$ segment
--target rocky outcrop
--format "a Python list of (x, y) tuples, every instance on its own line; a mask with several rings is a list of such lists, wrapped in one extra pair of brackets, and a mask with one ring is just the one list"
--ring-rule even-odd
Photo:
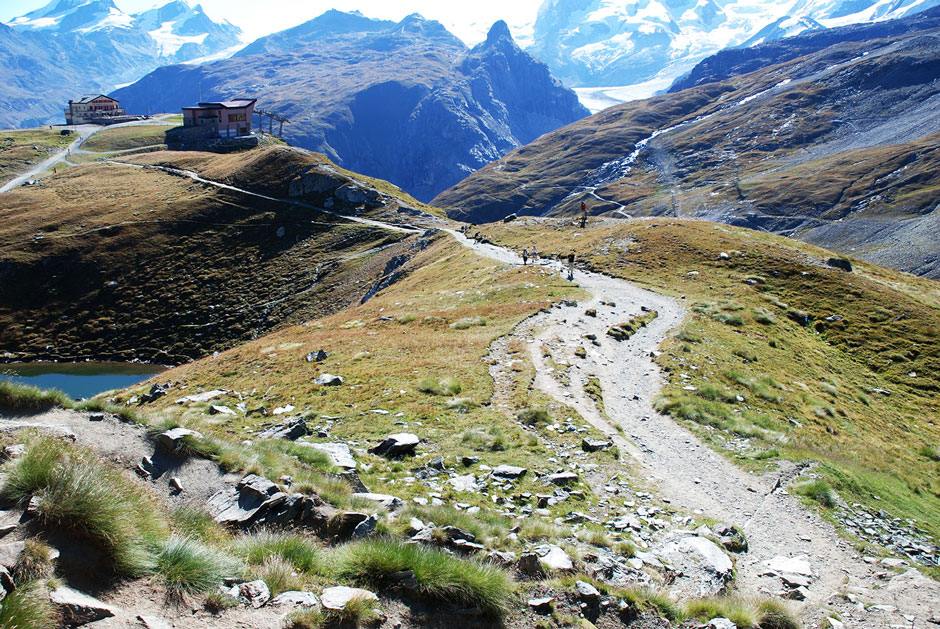
[(323, 530), (335, 510), (330, 507), (317, 497), (297, 493), (291, 494), (282, 491), (275, 483), (256, 475), (247, 475), (235, 487), (220, 491), (210, 497), (205, 506), (210, 515), (221, 524), (243, 529), (255, 526), (298, 526), (307, 527), (317, 531)]

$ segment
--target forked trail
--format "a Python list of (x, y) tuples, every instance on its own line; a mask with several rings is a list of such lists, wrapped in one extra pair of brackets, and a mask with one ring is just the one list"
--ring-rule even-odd
[[(742, 527), (749, 543), (749, 550), (736, 558), (737, 588), (743, 594), (768, 594), (780, 590), (779, 580), (761, 576), (768, 560), (778, 556), (807, 558), (815, 576), (802, 609), (806, 626), (823, 626), (827, 607), (852, 627), (930, 627), (929, 618), (940, 618), (940, 584), (911, 569), (899, 575), (879, 565), (867, 563), (834, 528), (786, 492), (787, 483), (799, 472), (794, 464), (784, 461), (777, 470), (760, 476), (743, 470), (711, 449), (678, 422), (653, 410), (652, 401), (663, 385), (663, 376), (650, 355), (687, 314), (678, 301), (637, 287), (625, 281), (598, 274), (575, 271), (575, 281), (592, 294), (590, 300), (573, 308), (555, 308), (524, 321), (512, 334), (527, 343), (536, 372), (535, 386), (559, 401), (576, 409), (589, 423), (608, 434), (617, 445), (640, 463), (645, 474), (673, 506)], [(642, 306), (659, 311), (657, 319), (622, 343), (605, 334), (610, 327), (640, 314)], [(452, 232), (462, 244), (485, 256), (512, 264), (522, 264), (521, 258), (507, 249), (479, 243)], [(592, 375), (601, 382), (606, 417), (585, 393), (584, 385)], [(542, 347), (547, 348), (556, 363), (570, 362), (566, 385), (553, 377)], [(573, 355), (578, 346), (588, 350), (583, 360)], [(588, 334), (595, 334), (599, 347), (584, 338)], [(586, 309), (596, 309), (596, 317), (584, 315)], [(558, 263), (542, 263), (561, 272)], [(614, 424), (621, 426), (626, 439), (619, 434)], [(855, 604), (843, 595), (852, 593)]]

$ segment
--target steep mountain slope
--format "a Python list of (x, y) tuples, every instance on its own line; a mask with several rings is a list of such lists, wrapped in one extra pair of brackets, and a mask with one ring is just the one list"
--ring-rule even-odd
[(200, 6), (191, 7), (183, 0), (179, 0), (137, 15), (129, 15), (119, 10), (112, 0), (54, 0), (47, 5), (12, 20), (9, 27), (0, 24), (0, 59), (8, 60), (0, 71), (0, 125), (5, 127), (28, 126), (62, 121), (62, 111), (68, 100), (90, 92), (108, 92), (117, 85), (132, 81), (165, 63), (186, 61), (220, 52), (238, 44), (241, 30), (227, 22), (215, 23), (207, 17)]
[(788, 61), (842, 42), (862, 41), (900, 36), (916, 31), (940, 28), (940, 7), (935, 7), (905, 18), (869, 24), (856, 24), (819, 31), (813, 31), (794, 36), (758, 44), (725, 49), (701, 61), (688, 73), (674, 82), (667, 91), (675, 92), (704, 83), (721, 81), (731, 77)]
[(573, 93), (559, 84), (544, 66), (519, 50), (502, 21), (493, 26), (486, 41), (470, 51), (438, 23), (411, 16), (392, 26), (333, 11), (308, 24), (251, 45), (249, 49), (270, 49), (276, 52), (248, 55), (199, 66), (172, 66), (159, 69), (130, 86), (113, 92), (131, 111), (172, 110), (199, 101), (245, 96), (259, 98), (259, 105), (290, 117), (283, 134), (292, 144), (322, 152), (344, 167), (390, 181), (424, 201), (506, 152), (587, 114)]
[(837, 247), (841, 251), (933, 277), (940, 277), (935, 238), (937, 172), (934, 165), (940, 110), (940, 42), (936, 31), (926, 29), (900, 38), (839, 44), (795, 60), (724, 81), (610, 109), (548, 135), (494, 163), (434, 200), (452, 215), (480, 222), (494, 220), (513, 212), (538, 215), (575, 213), (583, 200), (593, 213), (698, 217), (751, 226)]
[[(10, 358), (72, 360), (95, 358), (182, 363), (289, 324), (329, 313), (363, 297), (373, 284), (393, 271), (385, 269), (389, 260), (409, 249), (408, 233), (345, 220), (324, 209), (364, 211), (409, 204), (407, 197), (395, 198), (335, 169), (320, 156), (277, 146), (229, 156), (195, 153), (150, 153), (137, 164), (100, 163), (76, 166), (31, 186), (0, 195), (0, 290), (6, 296), (0, 308), (0, 354)], [(285, 201), (208, 185), (165, 168), (179, 161), (188, 168), (206, 168), (220, 179), (237, 178), (245, 170), (276, 173), (285, 187), (266, 191), (283, 194)], [(303, 176), (316, 181), (315, 189), (304, 190)], [(293, 178), (299, 179), (290, 194), (287, 189)]]
[(906, 16), (939, 4), (934, 0), (902, 0), (891, 2), (883, 0), (789, 0), (779, 3), (733, 0), (670, 1), (648, 0), (626, 4), (612, 0), (545, 0), (540, 9), (534, 31), (534, 42), (529, 50), (548, 64), (554, 74), (571, 86), (626, 86), (651, 81), (665, 85), (689, 70), (700, 60), (724, 48), (755, 44), (808, 31), (861, 22), (877, 22)]

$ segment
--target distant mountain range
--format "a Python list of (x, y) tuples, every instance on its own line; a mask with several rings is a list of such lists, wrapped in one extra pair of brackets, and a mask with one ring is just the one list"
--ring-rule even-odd
[(549, 65), (554, 75), (570, 86), (599, 87), (624, 86), (653, 82), (649, 90), (664, 88), (707, 56), (726, 48), (753, 45), (809, 31), (865, 22), (875, 22), (904, 17), (940, 4), (940, 0), (785, 0), (779, 3), (760, 0), (639, 0), (627, 3), (620, 0), (544, 0), (534, 26), (534, 42), (527, 50)]
[(245, 97), (258, 98), (258, 106), (276, 111), (292, 120), (284, 129), (285, 139), (295, 145), (324, 153), (343, 167), (391, 181), (422, 201), (429, 199), (487, 163), (549, 131), (588, 115), (575, 94), (555, 79), (547, 67), (519, 49), (504, 22), (496, 22), (483, 42), (471, 50), (439, 23), (414, 14), (397, 23), (367, 19), (360, 14), (331, 11), (297, 27), (259, 39), (231, 58), (200, 65), (168, 65), (113, 93), (130, 112), (171, 111), (202, 101)]
[(686, 90), (610, 108), (544, 136), (480, 170), (431, 201), (453, 217), (474, 222), (495, 221), (511, 213), (535, 215), (575, 215), (583, 201), (592, 214), (610, 216), (675, 216), (725, 222), (779, 233), (882, 264), (940, 279), (940, 207), (935, 190), (940, 189), (940, 7), (893, 23), (848, 27), (831, 45), (816, 31), (738, 52), (726, 51), (700, 64)]
[(217, 24), (206, 15), (200, 5), (190, 6), (183, 0), (176, 0), (161, 7), (133, 15), (122, 12), (111, 0), (54, 0), (45, 6), (14, 19), (7, 25), (0, 26), (0, 127), (32, 126), (63, 121), (62, 111), (69, 98), (76, 98), (86, 93), (108, 92), (118, 85), (130, 82), (162, 65), (193, 60), (217, 54), (240, 45), (241, 30), (226, 21)]

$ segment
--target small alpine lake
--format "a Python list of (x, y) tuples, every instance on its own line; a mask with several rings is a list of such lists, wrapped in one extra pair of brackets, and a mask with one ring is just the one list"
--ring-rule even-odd
[(158, 365), (139, 363), (89, 362), (73, 363), (36, 362), (32, 363), (13, 363), (0, 365), (0, 378), (45, 389), (59, 389), (73, 399), (90, 398), (105, 391), (124, 388), (141, 382), (156, 374), (160, 373), (166, 369)]

